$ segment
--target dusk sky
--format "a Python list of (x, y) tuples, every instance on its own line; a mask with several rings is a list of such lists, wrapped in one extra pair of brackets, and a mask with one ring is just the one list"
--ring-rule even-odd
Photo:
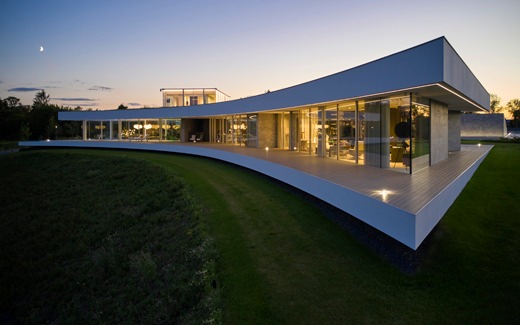
[(511, 98), (520, 98), (520, 0), (382, 1), (361, 0), (357, 1), (287, 1), (283, 0), (243, 1), (207, 1), (201, 0), (151, 1), (49, 1), (1, 0), (0, 5), (0, 98), (19, 97), (23, 104), (31, 104), (37, 89), (45, 89), (55, 104), (96, 109), (115, 109), (121, 103), (130, 107), (161, 106), (162, 98), (159, 89), (167, 87), (215, 87), (236, 99), (283, 88), (342, 71), (420, 44), (444, 35), (487, 90), (500, 96), (504, 106)]

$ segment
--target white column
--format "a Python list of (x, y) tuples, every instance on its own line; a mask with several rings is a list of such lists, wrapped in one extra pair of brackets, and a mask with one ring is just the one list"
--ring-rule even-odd
[(118, 120), (118, 140), (121, 141), (122, 141), (122, 121), (120, 120)]
[(83, 140), (86, 141), (87, 139), (87, 121), (85, 120), (83, 120)]
[(319, 110), (321, 114), (321, 143), (318, 145), (322, 148), (321, 149), (320, 157), (326, 157), (327, 155), (327, 136), (325, 132), (325, 107), (320, 107)]
[(161, 142), (163, 139), (163, 119), (159, 119), (159, 141)]
[[(339, 122), (340, 118), (339, 104), (337, 104), (336, 107), (336, 149), (336, 159), (339, 160), (340, 154), (340, 131), (339, 126), (340, 126)], [(356, 115), (355, 118), (356, 120)]]

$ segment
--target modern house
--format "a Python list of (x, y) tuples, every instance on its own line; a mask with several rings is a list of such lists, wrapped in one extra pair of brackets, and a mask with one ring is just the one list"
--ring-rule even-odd
[[(260, 95), (237, 100), (228, 100), (228, 96), (214, 88), (189, 89), (185, 88), (162, 89), (164, 108), (96, 111), (60, 112), (59, 120), (83, 121), (83, 140), (67, 145), (133, 148), (164, 151), (173, 129), (177, 130), (180, 142), (173, 142), (168, 151), (197, 154), (228, 161), (259, 171), (288, 183), (321, 198), (371, 225), (412, 248), (416, 249), (445, 213), (488, 152), (489, 148), (476, 155), (473, 162), (450, 181), (440, 184), (422, 186), (427, 198), (411, 207), (408, 199), (405, 203), (372, 195), (369, 188), (362, 189), (347, 180), (342, 185), (338, 177), (320, 176), (320, 168), (334, 168), (336, 174), (352, 179), (361, 177), (357, 184), (363, 183), (363, 177), (374, 188), (390, 179), (408, 184), (408, 197), (422, 196), (414, 182), (428, 182), (437, 177), (435, 173), (457, 159), (455, 154), (464, 150), (460, 143), (461, 125), (461, 111), (489, 111), (489, 95), (458, 54), (443, 36), (428, 42), (369, 63), (312, 81)], [(294, 174), (283, 161), (291, 158), (296, 165), (310, 158), (319, 167)], [(286, 155), (277, 163), (265, 162), (258, 154), (270, 150)], [(137, 134), (154, 143), (131, 143)], [(254, 148), (262, 149), (233, 151), (232, 147)], [(155, 144), (160, 144), (161, 148), (149, 149)], [(194, 141), (203, 143), (186, 145)], [(370, 175), (378, 175), (376, 180)]]

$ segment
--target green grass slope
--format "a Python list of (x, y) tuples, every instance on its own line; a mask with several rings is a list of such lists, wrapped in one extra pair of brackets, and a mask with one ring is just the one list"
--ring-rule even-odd
[(515, 303), (520, 300), (519, 272), (520, 230), (516, 188), (519, 178), (520, 146), (513, 144), (498, 144), (490, 153), (466, 188), (431, 235), (421, 269), (413, 275), (404, 274), (376, 255), (331, 221), (314, 205), (267, 178), (231, 165), (190, 156), (121, 151), (95, 151), (65, 150), (94, 157), (135, 161), (154, 164), (183, 179), (202, 205), (202, 218), (215, 242), (219, 257), (216, 262), (217, 286), (221, 295), (222, 321), (227, 324), (305, 323), (309, 324), (328, 323), (509, 323), (517, 322), (520, 315)]
[(215, 280), (214, 269), (216, 254), (212, 242), (200, 220), (202, 209), (181, 180), (159, 167), (143, 161), (119, 158), (115, 155), (102, 158), (85, 154), (71, 154), (59, 152), (31, 152), (0, 157), (0, 176), (2, 180), (0, 188), (1, 207), (0, 218), (0, 312), (5, 321), (14, 318), (25, 323), (199, 323), (219, 317), (218, 302), (218, 291), (212, 288), (211, 281)]

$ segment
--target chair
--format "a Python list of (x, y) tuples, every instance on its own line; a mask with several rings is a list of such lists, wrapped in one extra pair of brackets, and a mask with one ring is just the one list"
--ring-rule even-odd
[(196, 136), (196, 141), (199, 142), (203, 140), (203, 136), (204, 134), (202, 131), (197, 138)]
[(348, 150), (349, 153), (354, 159), (359, 158), (363, 155), (364, 151), (364, 142), (362, 141), (358, 141), (358, 146), (357, 151), (356, 153), (356, 148), (355, 146)]
[(192, 134), (189, 140), (191, 142), (196, 142), (197, 140), (196, 139), (196, 135), (194, 134)]
[(145, 140), (148, 141), (148, 135), (138, 135), (140, 136), (130, 138), (130, 141), (134, 140), (135, 141), (141, 141), (141, 142)]

